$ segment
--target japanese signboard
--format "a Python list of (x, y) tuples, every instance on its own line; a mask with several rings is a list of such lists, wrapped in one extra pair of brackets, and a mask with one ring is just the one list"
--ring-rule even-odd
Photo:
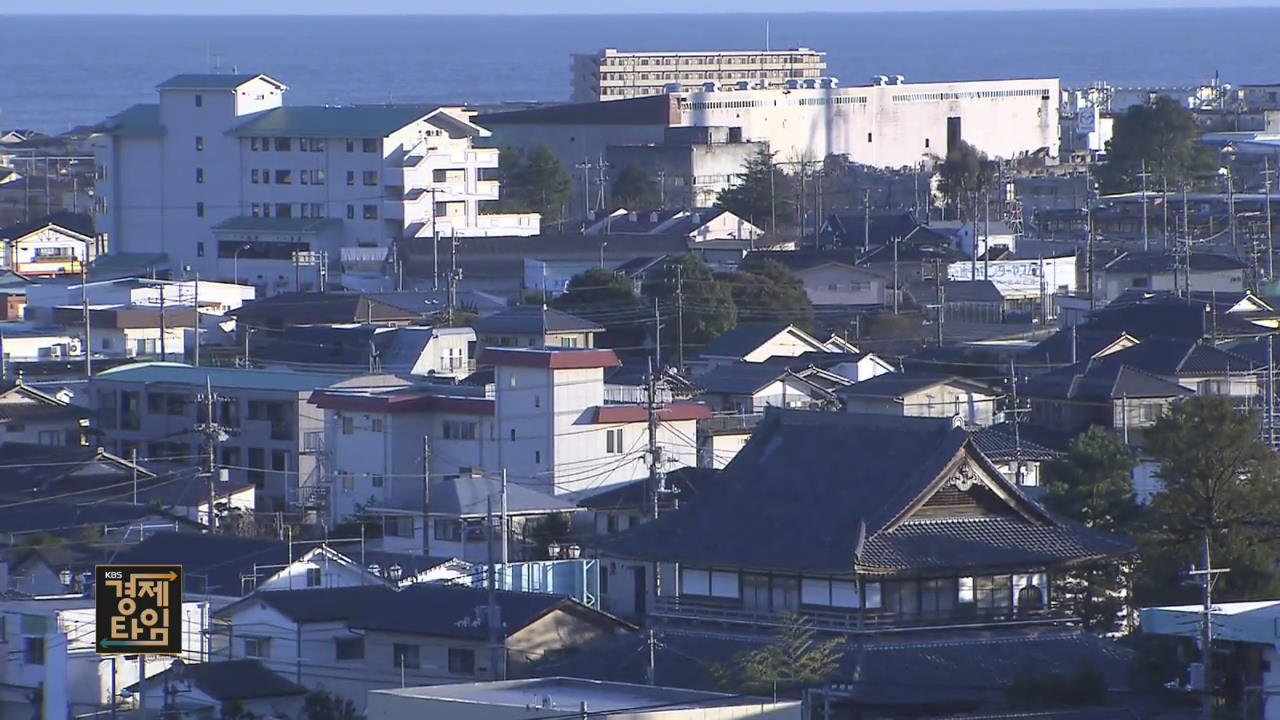
[(96, 567), (96, 651), (101, 654), (180, 654), (182, 647), (182, 620), (181, 565), (101, 565)]

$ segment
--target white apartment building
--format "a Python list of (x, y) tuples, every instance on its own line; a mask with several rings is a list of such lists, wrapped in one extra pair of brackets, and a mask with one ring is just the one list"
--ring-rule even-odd
[(702, 51), (673, 52), (669, 51), (635, 52), (606, 48), (596, 53), (571, 55), (572, 89), (571, 100), (575, 102), (610, 100), (659, 94), (675, 89), (701, 88), (708, 83), (734, 88), (787, 87), (789, 81), (794, 85), (813, 87), (821, 79), (826, 66), (824, 53), (802, 47), (780, 50)]
[(962, 139), (993, 158), (1011, 159), (1040, 151), (1055, 159), (1059, 153), (1059, 79), (1051, 78), (908, 84), (877, 77), (874, 84), (826, 89), (699, 90), (610, 102), (538, 108), (479, 116), (476, 120), (494, 133), (482, 142), (495, 147), (529, 148), (546, 142), (563, 162), (570, 165), (603, 155), (618, 146), (666, 143), (670, 128), (730, 128), (732, 136), (744, 143), (765, 143), (779, 163), (812, 162), (836, 154), (856, 163), (885, 168), (913, 167), (945, 157), (950, 147)]
[[(605, 403), (604, 369), (618, 366), (617, 355), (609, 349), (533, 348), (485, 348), (479, 362), (495, 366), (495, 382), (488, 388), (435, 387), (419, 385), (329, 387), (312, 394), (311, 403), (324, 410), (325, 436), (321, 480), (329, 488), (330, 516), (336, 522), (362, 508), (403, 518), (383, 526), (405, 546), (421, 548), (422, 473), (437, 478), (479, 473), (494, 479), (505, 470), (510, 483), (551, 495), (585, 494), (648, 476), (647, 410), (639, 405)], [(696, 422), (711, 415), (704, 404), (672, 403), (660, 408), (657, 438), (663, 471), (696, 464)], [(384, 537), (383, 548), (398, 549)]]
[(498, 166), (498, 151), (472, 147), (472, 140), (489, 134), (458, 109), (415, 106), (289, 106), (284, 104), (285, 85), (261, 74), (183, 74), (158, 84), (159, 103), (133, 106), (102, 123), (93, 139), (97, 176), (94, 210), (98, 231), (105, 234), (109, 252), (165, 253), (175, 266), (189, 265), (209, 278), (242, 278), (271, 293), (303, 284), (294, 264), (336, 261), (343, 247), (388, 248), (395, 239), (444, 235), (531, 235), (539, 233), (538, 215), (482, 215), (482, 204), (498, 200), (498, 182), (481, 178), (481, 171)]

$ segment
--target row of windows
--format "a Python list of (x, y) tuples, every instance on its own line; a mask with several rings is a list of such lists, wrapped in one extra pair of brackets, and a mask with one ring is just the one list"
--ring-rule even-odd
[[(298, 209), (297, 217), (319, 219), (328, 217), (324, 203), (263, 203), (253, 202), (250, 206), (250, 213), (252, 217), (295, 217), (294, 210), (295, 204)], [(360, 218), (367, 220), (377, 220), (379, 216), (378, 204), (362, 204), (360, 208)], [(357, 206), (353, 204), (346, 204), (346, 219), (357, 219)], [(197, 216), (203, 217), (203, 203), (197, 203)]]
[(689, 109), (696, 110), (735, 109), (757, 108), (765, 106), (764, 101), (753, 101), (739, 100), (737, 101), (717, 101), (693, 102), (688, 104)]
[[(392, 665), (397, 668), (419, 669), (421, 665), (420, 645), (394, 642), (391, 649)], [(453, 674), (473, 675), (475, 671), (475, 649), (449, 647), (447, 651), (448, 655), (448, 671)], [(365, 638), (358, 637), (334, 637), (334, 656), (337, 661), (365, 659)], [(271, 659), (272, 637), (254, 636), (243, 638), (243, 655), (250, 658)]]
[(720, 71), (668, 72), (612, 73), (603, 73), (600, 78), (602, 82), (626, 82), (634, 77), (640, 80), (706, 80), (710, 81), (719, 80), (750, 80), (764, 78), (774, 78), (778, 79), (793, 78), (817, 77), (817, 75), (806, 71), (796, 70), (789, 71), (783, 70), (771, 71)]
[[(294, 147), (294, 138), (288, 137), (250, 137), (250, 150), (267, 152), (273, 150), (279, 152), (291, 152)], [(324, 138), (297, 138), (297, 149), (302, 152), (322, 152), (326, 150), (327, 144)], [(361, 152), (374, 153), (378, 152), (379, 139), (371, 138), (358, 139)], [(347, 138), (345, 142), (345, 149), (348, 153), (355, 152), (357, 139)]]
[(603, 58), (600, 65), (607, 67), (621, 67), (659, 65), (742, 65), (761, 64), (784, 65), (804, 64), (817, 65), (822, 63), (820, 55), (789, 54), (783, 55), (739, 55), (718, 54), (703, 56), (693, 56), (622, 58)]
[[(266, 169), (252, 169), (250, 174), (251, 184), (273, 184), (282, 185), (292, 185), (296, 174), (290, 169), (278, 169), (274, 171)], [(321, 169), (303, 169), (296, 172), (299, 184), (304, 185), (324, 185), (326, 181), (326, 172)]]
[(855, 96), (845, 95), (847, 96), (812, 98), (801, 98), (798, 103), (801, 106), (828, 106), (835, 105), (866, 104), (869, 99), (865, 96)]
[(921, 93), (900, 94), (891, 96), (892, 102), (899, 103), (924, 102), (933, 102), (968, 99), (994, 99), (1014, 97), (1037, 97), (1047, 100), (1050, 96), (1050, 89), (1017, 89), (1010, 90)]

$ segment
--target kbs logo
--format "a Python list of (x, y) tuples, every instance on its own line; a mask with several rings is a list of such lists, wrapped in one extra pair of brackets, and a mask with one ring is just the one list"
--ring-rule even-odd
[(113, 565), (96, 567), (96, 651), (101, 654), (179, 654), (182, 648), (182, 634), (181, 565), (144, 565), (122, 566)]

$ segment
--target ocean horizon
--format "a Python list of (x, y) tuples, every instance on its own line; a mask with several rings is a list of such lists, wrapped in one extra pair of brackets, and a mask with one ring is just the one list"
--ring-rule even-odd
[(52, 133), (101, 120), (135, 103), (155, 101), (154, 85), (181, 72), (264, 72), (289, 85), (289, 104), (417, 103), (428, 104), (565, 101), (569, 94), (569, 54), (611, 47), (634, 50), (763, 49), (767, 43), (774, 49), (802, 46), (827, 52), (828, 73), (847, 85), (865, 84), (875, 75), (903, 74), (909, 82), (1037, 77), (1059, 77), (1066, 88), (1106, 81), (1117, 87), (1185, 87), (1207, 82), (1216, 73), (1232, 85), (1280, 82), (1271, 30), (1280, 26), (1280, 7), (1069, 10), (1035, 9), (1008, 10), (704, 14), (352, 15), (0, 15), (7, 36), (5, 79), (0, 82), (0, 128), (31, 128)]

